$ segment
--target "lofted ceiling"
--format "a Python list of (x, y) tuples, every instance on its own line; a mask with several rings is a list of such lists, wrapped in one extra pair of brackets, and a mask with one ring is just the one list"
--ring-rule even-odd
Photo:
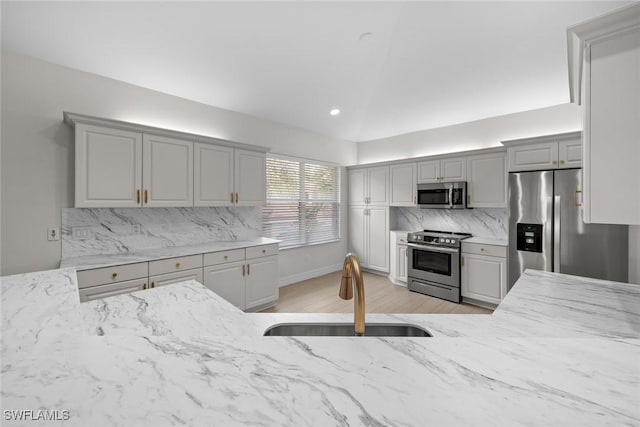
[[(2, 48), (61, 65), (101, 75), (162, 92), (351, 141), (364, 141), (569, 102), (565, 27), (625, 5), (625, 2), (570, 1), (464, 2), (156, 2), (21, 2), (1, 1)], [(339, 108), (341, 115), (329, 116), (330, 109)]]

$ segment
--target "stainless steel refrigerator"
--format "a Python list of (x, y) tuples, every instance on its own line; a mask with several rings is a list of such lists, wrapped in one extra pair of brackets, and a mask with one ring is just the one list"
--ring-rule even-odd
[(509, 174), (509, 205), (510, 209), (509, 232), (509, 290), (526, 268), (625, 282), (628, 280), (628, 225), (584, 224), (581, 204), (582, 174), (580, 168), (551, 171), (519, 172)]

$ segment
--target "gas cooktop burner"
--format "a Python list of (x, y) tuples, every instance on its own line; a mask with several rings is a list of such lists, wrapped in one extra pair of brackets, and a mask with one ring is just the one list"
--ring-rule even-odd
[(468, 233), (431, 230), (425, 230), (417, 232), (408, 234), (407, 239), (409, 243), (415, 243), (419, 244), (443, 246), (456, 247), (460, 247), (460, 241), (472, 236), (472, 234)]

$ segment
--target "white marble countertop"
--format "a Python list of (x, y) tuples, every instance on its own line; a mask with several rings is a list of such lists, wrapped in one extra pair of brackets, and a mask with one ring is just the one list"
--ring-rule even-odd
[(83, 256), (70, 258), (62, 258), (59, 268), (75, 267), (77, 271), (105, 267), (135, 263), (168, 258), (237, 249), (263, 245), (279, 243), (280, 240), (262, 237), (252, 240), (217, 241), (195, 245), (167, 247), (123, 254), (114, 254)]
[(462, 243), (474, 243), (491, 245), (502, 246), (508, 246), (508, 240), (506, 239), (491, 238), (474, 236), (469, 238), (462, 241)]
[[(32, 409), (69, 410), (70, 420), (37, 424), (75, 426), (260, 425), (537, 426), (640, 426), (640, 286), (577, 278), (527, 270), (493, 315), (367, 315), (367, 321), (406, 321), (424, 326), (434, 338), (394, 338), (262, 337), (263, 332), (269, 325), (290, 321), (351, 321), (352, 314), (244, 314), (198, 283), (190, 281), (83, 304), (79, 304), (73, 268), (2, 278), (2, 410)], [(34, 425), (5, 420), (3, 425)]]

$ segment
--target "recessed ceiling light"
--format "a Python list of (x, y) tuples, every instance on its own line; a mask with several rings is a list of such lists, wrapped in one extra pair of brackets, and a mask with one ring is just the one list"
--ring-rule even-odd
[(330, 111), (330, 115), (335, 116), (340, 114), (340, 110), (336, 108), (335, 108)]

